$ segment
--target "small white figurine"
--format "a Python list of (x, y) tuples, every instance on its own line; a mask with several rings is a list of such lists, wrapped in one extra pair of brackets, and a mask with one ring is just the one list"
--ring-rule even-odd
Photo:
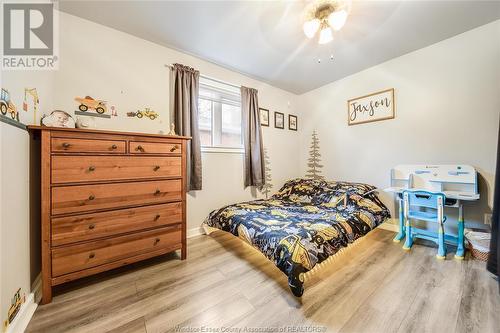
[(175, 125), (173, 122), (170, 127), (170, 133), (169, 131), (168, 135), (173, 135), (173, 136), (177, 135), (175, 132)]
[(89, 129), (93, 129), (96, 128), (95, 119), (94, 117), (77, 117), (76, 126), (77, 128), (81, 128), (85, 129), (85, 128)]

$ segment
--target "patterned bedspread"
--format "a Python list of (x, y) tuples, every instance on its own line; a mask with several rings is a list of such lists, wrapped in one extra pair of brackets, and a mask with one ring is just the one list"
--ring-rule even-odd
[(320, 263), (357, 239), (365, 235), (390, 216), (389, 211), (380, 201), (369, 185), (353, 183), (325, 182), (298, 179), (289, 182), (275, 195), (270, 199), (240, 203), (224, 207), (211, 213), (205, 222), (208, 226), (229, 232), (241, 238), (259, 250), (288, 276), (288, 282), (293, 294), (300, 297), (303, 292), (303, 278), (302, 274), (312, 269), (316, 264)]

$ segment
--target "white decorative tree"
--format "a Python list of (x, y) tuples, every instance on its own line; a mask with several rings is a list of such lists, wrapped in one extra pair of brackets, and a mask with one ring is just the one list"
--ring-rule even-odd
[(270, 161), (267, 148), (264, 148), (264, 156), (265, 176), (265, 184), (261, 186), (260, 190), (262, 194), (266, 195), (266, 199), (267, 199), (270, 193), (273, 186), (274, 185), (270, 182), (272, 181), (271, 172)]
[(309, 168), (306, 173), (306, 178), (319, 179), (325, 179), (321, 174), (321, 168), (324, 166), (320, 164), (321, 155), (319, 151), (319, 139), (316, 131), (313, 131), (312, 136), (312, 142), (310, 148), (308, 162), (308, 166)]

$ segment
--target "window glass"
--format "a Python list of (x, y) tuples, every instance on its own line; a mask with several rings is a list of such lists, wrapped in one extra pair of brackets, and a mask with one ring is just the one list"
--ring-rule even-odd
[(198, 124), (200, 132), (200, 141), (202, 146), (212, 146), (212, 102), (208, 100), (203, 99), (199, 98), (199, 120)]
[(211, 85), (208, 79), (200, 80), (199, 115), (199, 124), (201, 143), (202, 147), (227, 148), (242, 148), (242, 143), (241, 112), (239, 91), (232, 86), (217, 82)]
[(240, 147), (242, 143), (241, 130), (241, 110), (239, 106), (232, 105), (223, 103), (221, 113), (222, 111), (222, 125), (221, 129), (222, 133), (221, 138), (221, 145), (227, 147)]

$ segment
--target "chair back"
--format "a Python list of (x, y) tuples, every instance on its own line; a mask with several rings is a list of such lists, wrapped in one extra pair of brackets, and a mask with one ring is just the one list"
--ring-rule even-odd
[[(445, 195), (441, 192), (434, 192), (422, 190), (411, 189), (403, 190), (403, 197), (408, 203), (409, 207), (420, 207), (432, 209), (438, 209), (440, 205), (442, 209), (445, 199)], [(441, 200), (438, 199), (441, 198)]]

